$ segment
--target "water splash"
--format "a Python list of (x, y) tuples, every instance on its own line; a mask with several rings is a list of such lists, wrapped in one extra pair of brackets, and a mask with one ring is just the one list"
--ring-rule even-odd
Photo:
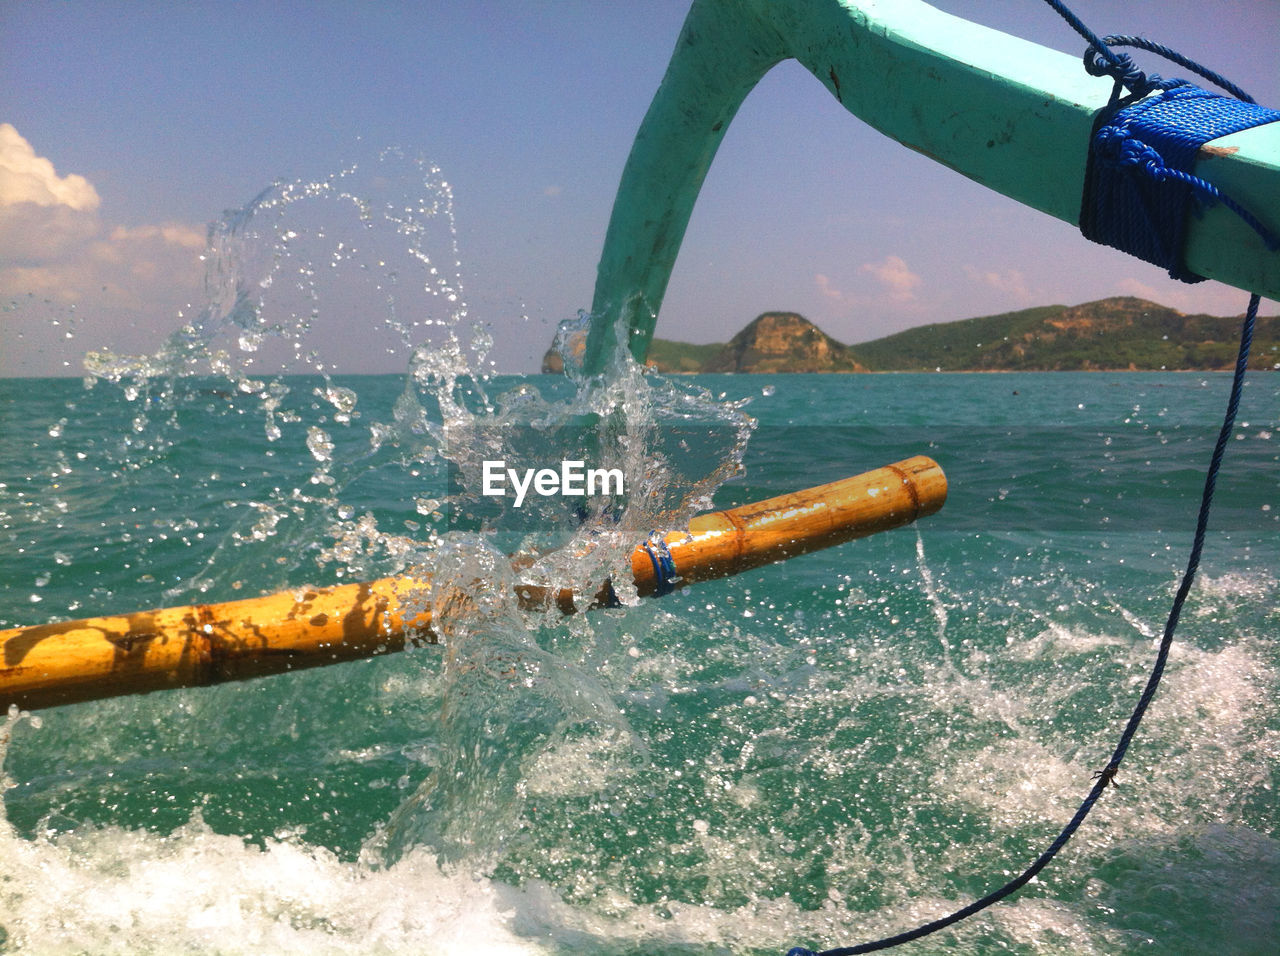
[[(622, 353), (602, 378), (504, 379), (488, 366), (489, 331), (466, 312), (443, 177), (409, 162), (425, 197), (391, 204), (370, 199), (357, 172), (272, 190), (218, 233), (210, 307), (151, 358), (98, 357), (100, 418), (86, 423), (70, 408), (41, 423), (36, 439), (56, 444), (39, 493), (2, 506), (49, 537), (43, 563), (24, 581), (52, 618), (61, 575), (78, 571), (92, 586), (85, 613), (116, 597), (220, 600), (295, 585), (430, 569), (436, 583), (417, 599), (433, 610), (446, 646), (362, 665), (52, 712), (44, 728), (13, 722), (0, 906), (11, 949), (246, 951), (446, 951), (460, 942), (510, 952), (779, 952), (800, 939), (833, 941), (894, 931), (970, 899), (998, 869), (1026, 861), (1085, 788), (1146, 668), (1160, 595), (1101, 571), (1094, 537), (1034, 547), (999, 533), (930, 537), (869, 539), (833, 562), (806, 559), (641, 606), (617, 575), (629, 550), (654, 527), (678, 527), (741, 468), (753, 425), (744, 405), (643, 372)], [(1164, 714), (1067, 862), (1015, 902), (944, 939), (947, 946), (1053, 953), (1137, 951), (1153, 939), (1205, 950), (1219, 937), (1171, 908), (1136, 898), (1129, 872), (1161, 877), (1166, 852), (1195, 887), (1201, 911), (1236, 912), (1244, 941), (1274, 927), (1269, 889), (1244, 902), (1230, 867), (1252, 866), (1274, 885), (1275, 650), (1273, 574), (1207, 574), (1158, 708)], [(625, 469), (628, 493), (578, 511), (552, 498), (520, 510), (480, 493), (482, 461), (492, 454), (521, 469), (573, 454)], [(387, 332), (406, 370), (393, 385), (343, 377), (324, 339), (325, 323), (358, 315)], [(516, 580), (590, 592), (612, 574), (624, 607), (570, 620), (510, 600)], [(808, 474), (787, 445), (767, 455), (768, 469)], [(182, 909), (163, 913), (155, 894), (186, 884)], [(92, 557), (77, 548), (99, 521), (105, 526)], [(328, 277), (356, 276), (355, 293)]]
[[(133, 484), (186, 486), (178, 471), (209, 469), (201, 480), (213, 502), (173, 501), (175, 514), (154, 519), (167, 530), (132, 557), (141, 566), (181, 533), (199, 569), (164, 588), (164, 601), (215, 600), (286, 587), (412, 572), (435, 579), (419, 600), (430, 607), (446, 649), (437, 685), (443, 714), (424, 730), (433, 738), (431, 772), (364, 851), (368, 857), (396, 863), (425, 846), (458, 864), (492, 862), (505, 844), (504, 829), (521, 814), (523, 779), (546, 751), (569, 737), (608, 739), (643, 752), (607, 687), (577, 658), (544, 647), (545, 636), (562, 628), (558, 611), (521, 608), (514, 599), (516, 582), (592, 595), (611, 577), (623, 603), (638, 601), (626, 570), (631, 549), (655, 527), (681, 527), (739, 470), (753, 423), (740, 402), (720, 402), (704, 389), (653, 378), (621, 352), (606, 377), (507, 382), (495, 376), (487, 357), (493, 339), (485, 323), (472, 323), (462, 294), (451, 190), (438, 169), (391, 152), (372, 173), (352, 167), (324, 180), (277, 184), (210, 228), (205, 306), (149, 356), (88, 355), (86, 385), (103, 382), (119, 387), (119, 409), (128, 422), (102, 457)], [(537, 498), (522, 509), (482, 494), (482, 463), (496, 457), (518, 470), (576, 457), (626, 474), (626, 491), (589, 503)], [(399, 393), (387, 404), (338, 374), (340, 361), (326, 354), (325, 325), (359, 315), (362, 330), (387, 331), (408, 364)], [(235, 467), (211, 451), (232, 434), (242, 436)], [(407, 182), (414, 196), (387, 198), (389, 181)], [(140, 543), (126, 532), (121, 548)]]

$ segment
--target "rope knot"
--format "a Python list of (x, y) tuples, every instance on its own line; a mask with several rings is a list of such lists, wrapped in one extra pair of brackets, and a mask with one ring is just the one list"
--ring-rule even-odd
[(1140, 168), (1155, 179), (1163, 178), (1168, 172), (1163, 158), (1158, 151), (1141, 140), (1130, 135), (1127, 129), (1116, 126), (1107, 126), (1100, 130), (1095, 138), (1095, 155), (1099, 161), (1113, 168), (1125, 168), (1135, 170)]
[(1104, 789), (1109, 786), (1118, 788), (1119, 784), (1115, 782), (1115, 777), (1119, 769), (1118, 764), (1112, 763), (1102, 770), (1094, 773), (1092, 779), (1100, 781), (1099, 788)]
[(1150, 81), (1145, 73), (1137, 67), (1132, 58), (1127, 54), (1104, 49), (1091, 44), (1086, 50), (1083, 58), (1084, 68), (1090, 75), (1098, 77), (1109, 76), (1132, 93), (1141, 93), (1150, 89)]

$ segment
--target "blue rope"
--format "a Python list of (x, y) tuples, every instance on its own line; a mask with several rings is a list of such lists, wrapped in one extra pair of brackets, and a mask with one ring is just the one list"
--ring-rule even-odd
[[(1124, 35), (1118, 36), (1110, 35), (1103, 38), (1102, 42), (1109, 47), (1118, 46), (1130, 46), (1154, 53), (1198, 75), (1224, 90), (1236, 99), (1251, 104), (1255, 102), (1254, 98), (1238, 86), (1219, 74), (1190, 59), (1168, 47), (1142, 37)], [(1181, 80), (1160, 80), (1157, 75), (1153, 74), (1154, 81), (1153, 88), (1157, 86), (1164, 88), (1186, 82)], [(1090, 61), (1096, 61), (1092, 48), (1086, 55), (1086, 70), (1093, 72), (1089, 65)], [(1128, 58), (1123, 54), (1116, 54), (1117, 58)], [(1098, 75), (1114, 75), (1108, 71)]]
[(643, 546), (653, 565), (655, 576), (655, 596), (664, 596), (675, 590), (674, 580), (677, 576), (677, 571), (670, 551), (664, 540), (658, 533), (653, 532)]
[[(1232, 198), (1192, 172), (1199, 148), (1212, 139), (1280, 120), (1280, 111), (1257, 106), (1251, 96), (1219, 74), (1162, 45), (1136, 36), (1097, 36), (1059, 0), (1046, 0), (1088, 43), (1083, 66), (1092, 76), (1111, 76), (1117, 81), (1109, 106), (1103, 111), (1090, 146), (1080, 224), (1084, 236), (1168, 269), (1172, 277), (1192, 283), (1204, 278), (1188, 270), (1182, 261), (1188, 210), (1221, 203), (1247, 223), (1273, 252), (1280, 250), (1280, 238)], [(1115, 52), (1112, 46), (1130, 46), (1163, 56), (1231, 93), (1228, 98), (1202, 89), (1179, 78), (1167, 79), (1140, 71), (1127, 54)]]
[[(1180, 164), (1176, 155), (1189, 148), (1192, 159), (1201, 144), (1226, 132), (1214, 132), (1187, 148), (1175, 132), (1171, 148), (1162, 130), (1181, 124), (1168, 113), (1187, 111), (1190, 125), (1202, 127), (1191, 138), (1241, 121), (1228, 132), (1280, 119), (1275, 111), (1236, 112), (1235, 107), (1253, 104), (1243, 91), (1180, 55), (1136, 37), (1097, 37), (1059, 0), (1045, 0), (1091, 45), (1084, 60), (1090, 73), (1116, 77), (1112, 108), (1094, 138), (1089, 170), (1134, 170), (1158, 185), (1173, 186), (1180, 194), (1177, 204), (1183, 208), (1171, 227), (1165, 223), (1172, 202), (1164, 198), (1148, 207), (1139, 200), (1146, 229), (1177, 228), (1146, 240), (1144, 248), (1158, 250), (1174, 277), (1198, 281), (1179, 261), (1187, 200), (1191, 195), (1203, 202), (1222, 202), (1248, 222), (1272, 249), (1280, 248), (1280, 241), (1248, 213)], [(1014, 894), (1039, 874), (1075, 834), (1115, 776), (1161, 682), (1182, 610), (1200, 563), (1217, 480), (1239, 408), (1260, 298), (1253, 294), (1245, 316), (1227, 409), (1207, 471), (1188, 562), (1172, 604), (1150, 676), (1106, 767), (1095, 774), (1092, 789), (1049, 847), (1021, 874), (985, 896), (947, 916), (893, 936), (853, 946), (817, 951), (795, 946), (786, 956), (851, 956), (895, 947), (931, 934), (959, 922)], [(1116, 54), (1108, 44), (1136, 46), (1167, 57), (1248, 101), (1241, 105), (1186, 83), (1141, 73), (1126, 54)], [(1095, 196), (1089, 215), (1103, 222), (1102, 231), (1112, 230), (1096, 207), (1102, 202), (1086, 185), (1086, 196)], [(1129, 133), (1151, 135), (1157, 129), (1165, 154)], [(1103, 190), (1124, 191), (1105, 171)], [(1158, 89), (1161, 95), (1148, 103), (1132, 103)], [(1129, 184), (1129, 191), (1142, 193), (1150, 184)], [(1119, 95), (1122, 88), (1131, 94), (1126, 104)]]
[[(1193, 283), (1202, 279), (1181, 262), (1189, 208), (1221, 203), (1243, 219), (1272, 251), (1280, 250), (1280, 238), (1238, 203), (1192, 172), (1198, 148), (1213, 139), (1280, 119), (1280, 112), (1257, 106), (1245, 91), (1210, 69), (1160, 44), (1136, 36), (1097, 36), (1059, 0), (1046, 0), (1088, 43), (1083, 66), (1092, 75), (1114, 77), (1116, 84), (1108, 109), (1103, 111), (1090, 147), (1080, 225), (1084, 236), (1168, 269), (1172, 277)], [(1129, 46), (1155, 53), (1193, 72), (1229, 92), (1231, 98), (1208, 92), (1179, 78), (1167, 79), (1140, 71), (1127, 54), (1115, 52), (1111, 46)], [(1157, 90), (1159, 95), (1149, 100), (1142, 99)]]
[(1212, 139), (1280, 119), (1280, 112), (1226, 97), (1183, 83), (1111, 112), (1092, 138), (1079, 226), (1086, 237), (1167, 269), (1172, 277), (1192, 283), (1204, 279), (1186, 268), (1182, 260), (1189, 213), (1196, 205), (1203, 207), (1220, 203), (1233, 211), (1258, 233), (1270, 250), (1280, 250), (1280, 239), (1249, 212), (1209, 182), (1191, 173), (1200, 147)]
[(1139, 97), (1145, 95), (1153, 89), (1169, 83), (1154, 73), (1149, 77), (1136, 67), (1128, 54), (1116, 53), (1106, 41), (1119, 39), (1110, 37), (1105, 40), (1094, 33), (1060, 0), (1045, 0), (1088, 44), (1084, 58), (1086, 72), (1096, 76), (1111, 75), (1116, 79), (1117, 87), (1113, 94), (1113, 101), (1118, 100), (1120, 88), (1127, 89), (1132, 96)]

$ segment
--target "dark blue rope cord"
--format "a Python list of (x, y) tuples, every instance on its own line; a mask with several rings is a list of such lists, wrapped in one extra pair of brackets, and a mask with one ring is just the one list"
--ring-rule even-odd
[(677, 576), (677, 571), (670, 550), (661, 536), (653, 532), (643, 546), (653, 565), (655, 576), (655, 595), (660, 597), (670, 593), (675, 589), (674, 580)]
[[(1138, 45), (1124, 43), (1127, 37), (1100, 37), (1091, 30), (1060, 0), (1045, 0), (1088, 44), (1084, 57), (1084, 67), (1091, 76), (1111, 76), (1117, 81), (1112, 96), (1112, 105), (1119, 103), (1121, 91), (1126, 89), (1132, 98), (1139, 98), (1158, 88), (1166, 88), (1182, 84), (1183, 80), (1165, 80), (1157, 74), (1148, 75), (1139, 69), (1127, 54), (1115, 52), (1110, 45)], [(1201, 68), (1197, 64), (1194, 68), (1198, 73)]]
[(1055, 10), (1074, 30), (1114, 68), (1119, 69), (1126, 57), (1111, 50), (1109, 45), (1100, 37), (1096, 34), (1063, 3), (1058, 0), (1046, 0), (1049, 6)]
[[(1142, 37), (1123, 35), (1108, 35), (1101, 41), (1109, 47), (1128, 46), (1156, 54), (1198, 75), (1224, 90), (1238, 100), (1252, 104), (1256, 100), (1241, 88), (1221, 75), (1186, 57), (1168, 47)], [(1161, 82), (1177, 84), (1183, 81), (1173, 80)], [(1117, 57), (1124, 56), (1118, 53)]]
[[(1085, 206), (1095, 206), (1082, 214), (1082, 231), (1086, 216), (1094, 217), (1090, 226), (1113, 232), (1089, 179), (1110, 178), (1109, 168), (1134, 177), (1129, 189), (1139, 192), (1138, 215), (1148, 236), (1134, 240), (1155, 251), (1174, 277), (1198, 281), (1180, 262), (1187, 201), (1221, 202), (1252, 226), (1274, 251), (1280, 243), (1252, 214), (1189, 171), (1197, 149), (1210, 139), (1265, 122), (1280, 120), (1280, 113), (1252, 108), (1252, 99), (1218, 75), (1157, 44), (1134, 37), (1098, 37), (1059, 0), (1046, 0), (1089, 44), (1084, 66), (1093, 75), (1112, 75), (1117, 87), (1091, 146)], [(1207, 471), (1188, 562), (1173, 601), (1150, 676), (1107, 766), (1096, 774), (1094, 784), (1071, 819), (1044, 852), (1019, 875), (987, 895), (945, 917), (881, 940), (818, 952), (801, 947), (792, 948), (787, 956), (850, 956), (891, 948), (929, 935), (961, 921), (1014, 894), (1039, 874), (1075, 834), (1116, 774), (1160, 684), (1182, 610), (1199, 567), (1218, 476), (1238, 411), (1261, 297), (1252, 294), (1244, 321), (1228, 405)], [(1229, 91), (1245, 103), (1210, 94), (1179, 79), (1167, 80), (1140, 72), (1127, 55), (1114, 53), (1109, 44), (1134, 46), (1162, 55)], [(1185, 122), (1163, 114), (1171, 105), (1174, 112), (1190, 112), (1194, 133), (1175, 133), (1163, 153), (1131, 134), (1137, 128), (1143, 135)], [(1175, 202), (1166, 196), (1156, 202), (1148, 195), (1150, 184), (1179, 191)], [(1150, 102), (1135, 102), (1157, 90), (1162, 92)], [(1120, 98), (1122, 88), (1130, 93), (1127, 102)], [(1187, 148), (1191, 159), (1178, 161)], [(1150, 183), (1134, 185), (1144, 176)]]

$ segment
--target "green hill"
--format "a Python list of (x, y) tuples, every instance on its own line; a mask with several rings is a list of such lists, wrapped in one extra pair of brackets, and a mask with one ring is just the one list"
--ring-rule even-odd
[(651, 341), (646, 364), (656, 367), (665, 372), (694, 373), (701, 371), (704, 365), (718, 354), (725, 346), (720, 343), (698, 345), (655, 338)]
[[(1071, 307), (1045, 306), (1004, 314), (921, 327), (851, 347), (862, 362), (873, 370), (1084, 370), (1107, 369), (1150, 370), (1170, 369), (1203, 370), (1231, 368), (1237, 355), (1241, 318), (1188, 315), (1149, 301), (1128, 297), (1115, 297)], [(1276, 361), (1280, 322), (1275, 317), (1258, 320), (1252, 366), (1270, 368)]]
[[(1241, 318), (1184, 314), (1156, 303), (1130, 297), (1115, 297), (1074, 306), (1042, 306), (1003, 314), (922, 326), (872, 341), (845, 347), (831, 340), (832, 356), (839, 358), (840, 370), (904, 371), (1195, 370), (1230, 369), (1235, 362)], [(649, 363), (670, 371), (717, 370), (727, 345), (694, 346), (655, 339)], [(1255, 332), (1251, 367), (1271, 369), (1280, 363), (1280, 317), (1261, 317)], [(782, 370), (775, 367), (754, 367), (748, 362), (735, 369), (744, 372)], [(803, 343), (797, 339), (796, 350), (803, 351)]]

